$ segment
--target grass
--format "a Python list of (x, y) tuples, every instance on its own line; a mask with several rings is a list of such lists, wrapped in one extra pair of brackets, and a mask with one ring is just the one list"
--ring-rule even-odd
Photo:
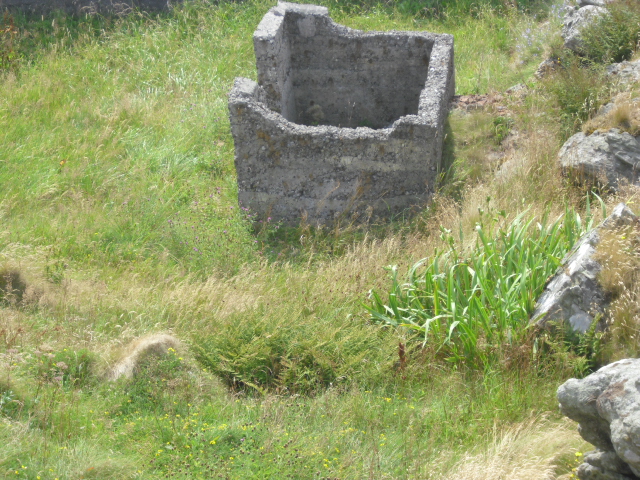
[[(570, 471), (575, 450), (584, 446), (556, 412), (555, 389), (585, 361), (560, 341), (549, 337), (544, 356), (533, 356), (533, 337), (508, 348), (480, 366), (450, 364), (436, 348), (415, 344), (407, 331), (379, 327), (362, 307), (368, 291), (389, 288), (384, 265), (397, 265), (399, 279), (424, 255), (450, 248), (440, 229), (457, 233), (459, 252), (473, 251), (476, 223), (491, 222), (486, 212), (504, 212), (509, 219), (526, 210), (521, 227), (559, 217), (567, 208), (585, 217), (585, 194), (564, 183), (554, 159), (566, 131), (555, 121), (565, 94), (555, 95), (551, 83), (533, 83), (530, 78), (558, 27), (557, 8), (542, 2), (519, 2), (519, 9), (501, 2), (405, 2), (383, 3), (325, 1), (335, 20), (358, 29), (424, 29), (455, 34), (458, 94), (495, 93), (522, 82), (528, 86), (525, 98), (504, 97), (502, 110), (451, 114), (447, 139), (447, 172), (430, 208), (383, 225), (286, 228), (276, 224), (254, 224), (249, 212), (238, 209), (226, 97), (235, 76), (256, 77), (250, 36), (272, 2), (252, 0), (241, 3), (192, 2), (163, 15), (138, 14), (121, 18), (16, 17), (9, 38), (4, 21), (0, 52), (12, 52), (0, 76), (0, 273), (19, 280), (22, 297), (0, 302), (0, 474), (12, 478), (374, 478), (495, 478), (499, 475), (561, 474)], [(171, 333), (183, 341), (183, 349), (143, 360), (133, 378), (108, 383), (106, 373), (135, 339), (153, 333)], [(536, 459), (522, 451), (516, 471), (498, 450), (501, 445), (513, 453), (529, 439)], [(557, 451), (549, 451), (550, 438), (564, 439)], [(469, 457), (478, 463), (477, 472), (466, 469)]]
[(371, 291), (372, 305), (368, 308), (373, 320), (395, 327), (404, 327), (415, 333), (423, 345), (430, 343), (450, 361), (482, 366), (495, 363), (495, 354), (508, 345), (520, 345), (526, 342), (529, 319), (536, 301), (548, 280), (561, 265), (564, 257), (579, 238), (592, 228), (590, 212), (583, 223), (577, 212), (567, 210), (563, 217), (551, 222), (546, 215), (534, 226), (524, 212), (505, 224), (506, 212), (482, 212), (476, 228), (477, 237), (475, 247), (469, 252), (460, 251), (450, 230), (443, 229), (442, 236), (448, 248), (420, 261), (412, 266), (407, 275), (406, 284), (398, 280), (397, 267), (391, 267), (392, 285), (386, 301), (375, 291)]

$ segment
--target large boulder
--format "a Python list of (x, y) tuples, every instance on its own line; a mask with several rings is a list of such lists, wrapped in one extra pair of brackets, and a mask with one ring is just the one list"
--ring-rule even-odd
[(582, 480), (637, 480), (640, 476), (640, 359), (624, 359), (606, 366), (583, 379), (570, 379), (559, 388), (557, 394), (562, 413), (579, 423), (579, 434), (587, 441), (597, 447), (596, 451), (585, 455), (584, 462), (577, 470), (578, 478)]
[(594, 22), (598, 18), (607, 13), (607, 9), (603, 6), (598, 6), (594, 4), (597, 0), (590, 0), (589, 3), (579, 8), (575, 7), (568, 7), (565, 11), (562, 32), (565, 47), (574, 51), (579, 54), (583, 53), (584, 44), (581, 35), (583, 29)]
[(603, 230), (620, 228), (631, 225), (637, 225), (639, 220), (635, 215), (624, 203), (616, 205), (611, 215), (596, 228), (584, 235), (566, 257), (555, 275), (547, 285), (538, 300), (534, 311), (531, 317), (531, 322), (543, 327), (549, 322), (566, 322), (574, 332), (584, 333), (590, 328), (596, 318), (604, 313), (607, 304), (607, 295), (597, 278), (602, 266), (593, 258)]
[(612, 190), (616, 190), (621, 179), (633, 184), (639, 184), (640, 156), (640, 139), (618, 129), (613, 128), (607, 131), (598, 130), (590, 135), (586, 135), (581, 132), (574, 135), (565, 142), (558, 155), (558, 160), (564, 172), (574, 180), (580, 183), (587, 182), (600, 185)]

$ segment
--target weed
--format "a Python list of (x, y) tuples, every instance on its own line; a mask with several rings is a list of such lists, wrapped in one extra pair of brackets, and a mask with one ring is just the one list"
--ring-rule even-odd
[(493, 119), (494, 135), (494, 140), (497, 145), (501, 145), (504, 140), (511, 132), (513, 128), (514, 124), (514, 120), (510, 117), (498, 116)]

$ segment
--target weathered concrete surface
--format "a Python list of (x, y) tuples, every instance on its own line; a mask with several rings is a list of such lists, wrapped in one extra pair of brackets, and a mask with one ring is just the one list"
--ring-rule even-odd
[(536, 307), (530, 320), (540, 326), (544, 326), (548, 322), (565, 321), (576, 332), (585, 333), (591, 326), (597, 314), (603, 314), (608, 303), (605, 292), (598, 280), (598, 275), (601, 270), (601, 266), (594, 257), (596, 247), (600, 241), (600, 235), (603, 229), (615, 229), (638, 224), (638, 218), (625, 204), (621, 203), (614, 208), (612, 213), (603, 223), (581, 238), (577, 244), (564, 260), (559, 270), (548, 284), (537, 302)]
[(55, 10), (61, 10), (73, 14), (96, 13), (127, 13), (133, 9), (138, 9), (146, 11), (159, 11), (168, 9), (172, 4), (179, 3), (175, 0), (0, 0), (0, 11), (7, 9), (10, 11), (21, 11), (40, 14), (45, 14)]
[(445, 121), (450, 100), (454, 92), (453, 37), (422, 32), (361, 32), (333, 23), (325, 7), (281, 3), (266, 14), (253, 36), (259, 83), (237, 78), (229, 98), (231, 126), (234, 139), (240, 203), (263, 216), (294, 222), (304, 217), (312, 223), (327, 223), (343, 215), (385, 217), (417, 204), (424, 204), (432, 194), (441, 160)]
[(579, 432), (584, 439), (599, 449), (585, 456), (585, 464), (580, 466), (577, 473), (580, 480), (621, 480), (638, 479), (640, 472), (640, 359), (624, 359), (606, 366), (583, 379), (570, 379), (559, 388), (557, 393), (562, 413), (579, 423)]

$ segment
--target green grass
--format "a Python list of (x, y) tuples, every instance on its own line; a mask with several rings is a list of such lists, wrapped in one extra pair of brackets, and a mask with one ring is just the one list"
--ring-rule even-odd
[[(532, 87), (526, 99), (503, 99), (508, 113), (491, 111), (451, 115), (447, 135), (447, 173), (431, 207), (381, 226), (342, 225), (331, 229), (257, 224), (238, 205), (226, 96), (236, 75), (256, 78), (251, 33), (273, 2), (252, 0), (240, 3), (192, 2), (160, 15), (138, 14), (123, 18), (15, 17), (15, 32), (0, 37), (2, 68), (0, 75), (0, 272), (15, 272), (22, 296), (3, 295), (0, 315), (0, 477), (37, 479), (116, 478), (449, 478), (465, 454), (484, 455), (486, 445), (506, 431), (547, 414), (549, 421), (535, 424), (551, 432), (559, 424), (554, 389), (584, 361), (559, 343), (550, 342), (546, 357), (532, 355), (532, 339), (505, 348), (503, 354), (479, 368), (446, 362), (438, 351), (412, 343), (410, 334), (371, 322), (363, 305), (368, 291), (389, 288), (383, 265), (398, 264), (400, 275), (428, 253), (448, 247), (439, 236), (441, 226), (471, 239), (488, 195), (493, 209), (511, 218), (525, 209), (533, 223), (560, 216), (566, 205), (585, 215), (580, 193), (564, 184), (554, 163), (562, 132), (554, 122), (555, 101), (546, 85), (532, 85), (531, 77), (559, 23), (546, 2), (518, 2), (518, 8), (499, 2), (325, 2), (335, 20), (354, 28), (385, 30), (422, 29), (455, 34), (457, 94), (499, 92), (522, 81)], [(134, 379), (106, 382), (105, 373), (131, 340), (157, 332), (173, 333), (185, 343), (179, 351), (145, 359)], [(567, 433), (559, 454), (565, 459), (581, 443)], [(513, 175), (493, 175), (508, 159), (514, 160)], [(510, 152), (509, 134), (520, 133), (518, 152)], [(555, 466), (555, 453), (543, 457)]]
[(579, 238), (593, 227), (589, 212), (584, 223), (575, 211), (567, 210), (562, 218), (552, 221), (546, 215), (537, 223), (527, 219), (526, 211), (505, 224), (506, 212), (482, 212), (476, 227), (476, 246), (469, 252), (461, 251), (451, 231), (443, 229), (442, 236), (448, 248), (414, 264), (407, 274), (406, 284), (399, 281), (396, 266), (390, 267), (392, 284), (386, 301), (375, 291), (371, 291), (371, 305), (368, 309), (374, 320), (390, 326), (410, 329), (424, 345), (431, 344), (450, 361), (482, 366), (494, 363), (505, 345), (520, 345), (525, 343), (528, 335), (529, 319), (537, 300), (548, 280), (561, 265), (564, 257)]

